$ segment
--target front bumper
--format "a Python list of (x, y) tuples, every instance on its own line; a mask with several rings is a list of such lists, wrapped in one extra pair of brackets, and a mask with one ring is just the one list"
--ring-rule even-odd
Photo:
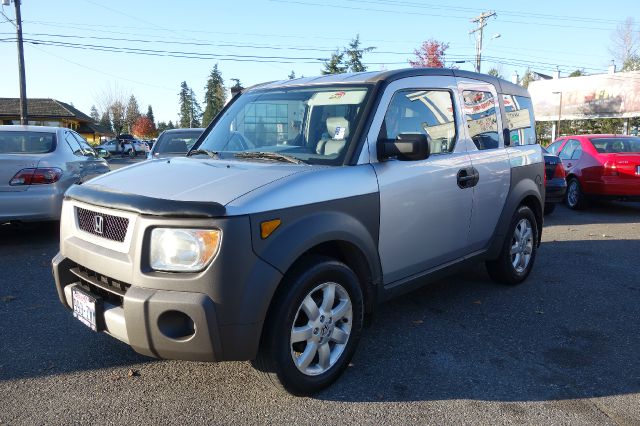
[[(68, 309), (72, 309), (71, 289), (75, 286), (103, 299), (103, 313), (96, 314), (105, 332), (128, 344), (138, 353), (159, 358), (204, 361), (248, 360), (256, 357), (264, 320), (273, 295), (282, 277), (280, 272), (256, 256), (252, 250), (249, 219), (245, 217), (211, 219), (193, 219), (163, 218), (129, 214), (131, 227), (124, 242), (117, 244), (77, 229), (73, 205), (64, 204), (61, 225), (61, 252), (52, 260), (53, 272), (59, 299)], [(151, 270), (148, 265), (148, 237), (152, 228), (157, 226), (217, 227), (223, 231), (223, 238), (218, 255), (208, 268), (198, 273), (162, 273)], [(83, 208), (102, 209), (101, 214), (115, 211), (82, 204)]]

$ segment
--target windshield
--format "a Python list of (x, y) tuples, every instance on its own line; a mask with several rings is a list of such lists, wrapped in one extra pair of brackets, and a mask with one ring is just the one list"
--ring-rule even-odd
[(591, 138), (590, 140), (594, 147), (598, 153), (640, 153), (640, 138), (634, 137), (627, 137), (623, 138), (619, 137), (612, 137), (610, 138)]
[(54, 133), (34, 132), (2, 131), (0, 134), (0, 153), (11, 154), (26, 154), (47, 153), (52, 152), (55, 148)]
[(156, 143), (154, 149), (154, 153), (159, 153), (186, 154), (192, 147), (202, 132), (202, 129), (194, 131), (166, 132), (162, 134)]
[(238, 157), (252, 161), (276, 161), (276, 155), (246, 155), (251, 152), (274, 153), (293, 158), (309, 164), (320, 164), (337, 165), (342, 163), (352, 139), (353, 130), (357, 127), (369, 89), (365, 87), (307, 87), (284, 90), (270, 90), (245, 93), (233, 103), (211, 130), (204, 140), (197, 148), (218, 153), (223, 157)]

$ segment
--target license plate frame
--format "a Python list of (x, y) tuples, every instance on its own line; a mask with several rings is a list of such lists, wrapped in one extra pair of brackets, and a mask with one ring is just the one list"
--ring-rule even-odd
[(87, 292), (75, 285), (72, 289), (72, 302), (73, 316), (90, 329), (97, 332), (101, 330), (102, 299)]

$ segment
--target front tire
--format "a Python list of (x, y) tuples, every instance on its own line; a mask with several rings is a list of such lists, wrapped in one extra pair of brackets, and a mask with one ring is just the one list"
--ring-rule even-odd
[(496, 260), (486, 262), (486, 268), (491, 278), (495, 281), (503, 284), (514, 285), (521, 283), (527, 278), (533, 266), (537, 252), (538, 242), (538, 224), (535, 216), (532, 210), (527, 206), (524, 205), (519, 207), (512, 219), (509, 229), (499, 256)]
[(324, 389), (336, 380), (347, 366), (355, 351), (362, 329), (364, 305), (362, 291), (355, 273), (346, 264), (327, 257), (313, 256), (299, 263), (286, 275), (281, 287), (276, 294), (265, 323), (259, 353), (253, 365), (269, 383), (296, 395), (310, 395)]
[(131, 159), (132, 158), (136, 157), (137, 153), (136, 152), (132, 147), (130, 150), (129, 148), (128, 155)]

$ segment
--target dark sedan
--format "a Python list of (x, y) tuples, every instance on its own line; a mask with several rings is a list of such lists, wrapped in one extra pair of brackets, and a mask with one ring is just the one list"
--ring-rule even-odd
[(550, 153), (543, 148), (543, 151), (545, 163), (545, 169), (546, 191), (544, 213), (546, 215), (553, 212), (557, 203), (562, 202), (565, 196), (567, 185), (565, 172), (562, 161), (558, 156)]

